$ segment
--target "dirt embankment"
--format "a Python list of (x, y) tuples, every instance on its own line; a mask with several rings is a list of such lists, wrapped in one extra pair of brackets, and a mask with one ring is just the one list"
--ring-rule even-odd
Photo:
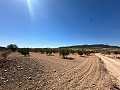
[(80, 57), (77, 55), (70, 55), (68, 56), (74, 58), (73, 60), (61, 59), (58, 54), (52, 55), (53, 56), (48, 56), (44, 54), (36, 53), (31, 53), (31, 56), (29, 57), (25, 57), (14, 53), (10, 55), (9, 60), (5, 61), (7, 62), (3, 62), (2, 61), (3, 65), (0, 69), (0, 90), (108, 90), (111, 88), (111, 84), (109, 76), (106, 71), (104, 67), (104, 64), (95, 56), (94, 55), (86, 57)]

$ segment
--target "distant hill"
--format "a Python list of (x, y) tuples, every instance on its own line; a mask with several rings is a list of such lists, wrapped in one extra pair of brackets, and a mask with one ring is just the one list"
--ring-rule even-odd
[(96, 44), (90, 45), (84, 44), (86, 45), (75, 45), (71, 46), (61, 47), (59, 48), (120, 48), (120, 47), (116, 46), (113, 46), (101, 44)]

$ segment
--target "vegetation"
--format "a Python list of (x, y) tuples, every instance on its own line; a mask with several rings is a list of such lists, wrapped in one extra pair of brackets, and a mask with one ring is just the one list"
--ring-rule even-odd
[(70, 50), (70, 53), (75, 54), (77, 52), (74, 50)]
[(6, 51), (8, 52), (4, 52), (0, 55), (4, 58), (2, 59), (6, 59), (10, 53), (11, 52)]
[(45, 51), (47, 55), (51, 55), (52, 53), (52, 49), (48, 48), (45, 50)]
[(77, 50), (77, 54), (81, 56), (82, 54), (83, 56), (83, 51), (79, 50)]
[(60, 49), (59, 52), (60, 56), (65, 59), (67, 59), (67, 55), (68, 56), (70, 52), (69, 53), (69, 49)]
[(115, 55), (120, 54), (120, 51), (115, 51), (113, 52)]
[(11, 44), (6, 47), (8, 48), (14, 52), (17, 50), (18, 46), (14, 44)]
[(84, 54), (88, 56), (88, 54), (89, 56), (91, 52), (89, 51), (83, 51)]
[(18, 52), (25, 56), (28, 55), (29, 55), (29, 53), (30, 49), (28, 48), (22, 48), (18, 50)]

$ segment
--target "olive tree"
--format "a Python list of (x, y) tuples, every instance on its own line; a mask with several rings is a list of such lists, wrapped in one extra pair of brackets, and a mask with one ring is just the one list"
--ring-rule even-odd
[(52, 49), (48, 48), (45, 50), (46, 54), (50, 56), (52, 53)]
[(20, 48), (18, 52), (25, 56), (28, 55), (29, 55), (29, 50), (30, 52), (29, 48), (21, 48), (21, 50)]
[(77, 50), (77, 54), (81, 56), (83, 55), (83, 51), (79, 50)]
[(60, 49), (59, 52), (60, 56), (65, 59), (67, 59), (67, 55), (68, 56), (70, 52), (69, 53), (69, 49)]
[(15, 52), (17, 50), (18, 46), (15, 44), (11, 44), (6, 47), (8, 48), (12, 51)]

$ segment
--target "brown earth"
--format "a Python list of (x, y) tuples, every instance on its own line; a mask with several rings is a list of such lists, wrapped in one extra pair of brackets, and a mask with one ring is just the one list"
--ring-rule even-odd
[(94, 55), (89, 56), (85, 57), (81, 57), (75, 54), (76, 55), (70, 55), (68, 56), (72, 58), (70, 59), (61, 59), (59, 55), (58, 54), (54, 54), (50, 56), (44, 55), (46, 54), (34, 53), (30, 53), (31, 56), (27, 57), (25, 57), (17, 53), (12, 53), (7, 60), (1, 60), (0, 63), (0, 90), (115, 90), (117, 89), (112, 89), (112, 85), (113, 83), (111, 80), (110, 76), (108, 74), (106, 69), (104, 68), (104, 64), (99, 58)]
[(105, 63), (106, 67), (109, 71), (109, 73), (115, 77), (118, 81), (118, 85), (120, 85), (120, 60), (115, 58), (110, 58), (114, 56), (112, 55), (108, 55), (96, 54), (96, 55), (102, 59)]

